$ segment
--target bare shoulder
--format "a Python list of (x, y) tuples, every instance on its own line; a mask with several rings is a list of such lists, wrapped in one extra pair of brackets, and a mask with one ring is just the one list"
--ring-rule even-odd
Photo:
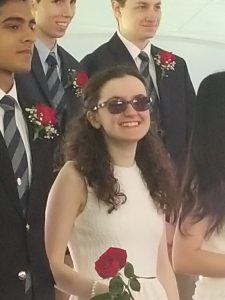
[(81, 185), (85, 184), (85, 182), (84, 177), (80, 174), (78, 170), (76, 169), (75, 164), (73, 161), (69, 161), (65, 163), (65, 164), (60, 171), (58, 175), (60, 181), (64, 181), (68, 183), (74, 182), (72, 183), (77, 184)]
[(83, 176), (79, 172), (76, 168), (74, 162), (70, 161), (65, 163), (65, 164), (60, 171), (51, 189), (48, 199), (48, 204), (53, 203), (57, 204), (59, 208), (61, 204), (65, 208), (67, 206), (74, 211), (79, 211), (85, 206), (87, 197), (87, 189), (85, 180)]

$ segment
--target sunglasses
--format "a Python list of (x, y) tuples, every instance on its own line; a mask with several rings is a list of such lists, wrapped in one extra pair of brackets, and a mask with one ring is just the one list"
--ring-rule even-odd
[(136, 96), (136, 97), (128, 101), (124, 99), (118, 98), (112, 98), (93, 107), (92, 111), (96, 111), (101, 108), (106, 107), (111, 114), (119, 114), (125, 111), (126, 111), (129, 103), (136, 111), (140, 112), (148, 110), (151, 110), (152, 106), (151, 102), (151, 98), (146, 96)]

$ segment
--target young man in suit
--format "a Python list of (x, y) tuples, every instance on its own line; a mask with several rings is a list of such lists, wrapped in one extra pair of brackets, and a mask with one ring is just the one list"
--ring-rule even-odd
[[(48, 192), (53, 180), (52, 163), (52, 154), (54, 147), (54, 140), (42, 139), (37, 138), (34, 142), (34, 129), (26, 117), (25, 108), (29, 105), (25, 103), (23, 98), (19, 97), (14, 79), (14, 72), (26, 72), (30, 70), (33, 49), (35, 38), (35, 21), (31, 12), (29, 0), (0, 0), (0, 122), (0, 249), (0, 300), (54, 300), (54, 285), (45, 251), (43, 235), (44, 221), (44, 214)], [(42, 152), (44, 156), (40, 157)]]
[[(69, 70), (80, 71), (80, 66), (76, 59), (72, 56), (62, 47), (57, 44), (57, 39), (63, 37), (75, 13), (76, 5), (76, 0), (65, 0), (61, 1), (43, 0), (33, 0), (33, 6), (36, 23), (37, 38), (35, 44), (32, 62), (31, 70), (29, 73), (16, 76), (16, 80), (18, 89), (24, 98), (33, 103), (38, 103), (43, 102), (57, 109), (59, 120), (60, 118), (60, 133), (64, 132), (67, 123), (73, 115), (78, 115), (82, 106), (81, 96), (72, 89), (72, 84), (68, 84)], [(55, 62), (55, 66), (57, 78), (52, 67)]]
[[(44, 103), (56, 109), (59, 122), (58, 124), (59, 134), (64, 134), (66, 126), (73, 116), (78, 116), (82, 108), (82, 102), (79, 89), (75, 90), (68, 82), (70, 70), (80, 71), (80, 66), (77, 60), (72, 56), (62, 47), (58, 45), (58, 39), (64, 36), (74, 16), (76, 8), (76, 0), (65, 0), (61, 1), (43, 0), (33, 0), (32, 4), (35, 17), (37, 38), (35, 43), (30, 73), (16, 75), (16, 80), (18, 91), (22, 98), (29, 103)], [(60, 141), (55, 145), (54, 158), (54, 166), (60, 162)], [(68, 299), (68, 296), (64, 295), (60, 291), (56, 290), (57, 300), (61, 300)], [(69, 254), (66, 258), (71, 265)], [(54, 60), (55, 62), (55, 70), (54, 67)]]
[(84, 69), (90, 77), (97, 71), (116, 64), (127, 64), (132, 65), (140, 70), (144, 74), (142, 59), (139, 55), (141, 51), (146, 55), (149, 62), (148, 66), (151, 79), (151, 85), (150, 90), (154, 89), (155, 111), (155, 116), (158, 121), (163, 133), (163, 138), (169, 153), (174, 161), (179, 175), (182, 173), (188, 146), (188, 142), (190, 135), (193, 116), (193, 106), (195, 97), (195, 93), (190, 78), (185, 61), (181, 58), (177, 56), (169, 55), (174, 63), (175, 61), (174, 70), (171, 63), (169, 70), (162, 70), (163, 66), (169, 66), (158, 59), (163, 55), (167, 55), (169, 53), (151, 44), (151, 40), (154, 36), (158, 28), (161, 17), (161, 0), (111, 0), (112, 4), (112, 8), (118, 24), (118, 30), (109, 41), (102, 45), (93, 52), (85, 57), (81, 62)]

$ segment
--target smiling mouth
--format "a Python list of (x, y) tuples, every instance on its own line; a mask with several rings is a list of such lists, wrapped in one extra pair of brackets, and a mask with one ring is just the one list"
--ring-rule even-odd
[(140, 122), (136, 121), (131, 121), (129, 122), (125, 122), (121, 123), (121, 126), (124, 127), (136, 127), (140, 125)]
[(67, 22), (57, 22), (57, 26), (58, 25), (63, 28), (66, 29), (68, 27), (69, 23)]

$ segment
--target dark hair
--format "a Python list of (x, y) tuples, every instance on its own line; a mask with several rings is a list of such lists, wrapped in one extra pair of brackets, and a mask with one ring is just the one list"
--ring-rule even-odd
[[(86, 178), (88, 185), (93, 188), (97, 196), (97, 198), (105, 202), (109, 205), (109, 212), (117, 208), (119, 199), (121, 204), (126, 201), (126, 195), (120, 192), (120, 187), (116, 179), (113, 174), (113, 167), (111, 163), (111, 159), (101, 130), (94, 128), (87, 119), (86, 112), (94, 107), (98, 102), (102, 88), (108, 81), (118, 78), (122, 78), (128, 75), (138, 78), (145, 86), (145, 82), (139, 72), (133, 68), (125, 66), (116, 66), (95, 74), (89, 81), (84, 91), (84, 101), (86, 109), (80, 119), (72, 122), (67, 134), (65, 144), (65, 161), (72, 160), (77, 170)], [(152, 129), (138, 143), (135, 159), (149, 190), (154, 200), (161, 209), (164, 210), (166, 206), (169, 212), (175, 207), (175, 199), (177, 198), (176, 189), (175, 178), (171, 164), (167, 154), (161, 141)]]
[(116, 0), (114, 1), (118, 2), (121, 7), (124, 7), (127, 0)]
[(206, 235), (210, 234), (215, 230), (220, 230), (224, 223), (225, 219), (225, 83), (225, 72), (221, 72), (209, 76), (204, 79), (200, 85), (197, 96), (194, 127), (188, 157), (187, 167), (182, 189), (183, 199), (182, 209), (180, 214), (179, 227), (182, 233), (185, 234), (182, 225), (183, 222), (190, 214), (193, 218), (193, 224), (208, 216), (212, 220), (211, 225), (208, 229)]
[(26, 2), (29, 0), (0, 0), (0, 7), (5, 5), (7, 3), (14, 2), (18, 2), (23, 1), (21, 2)]

